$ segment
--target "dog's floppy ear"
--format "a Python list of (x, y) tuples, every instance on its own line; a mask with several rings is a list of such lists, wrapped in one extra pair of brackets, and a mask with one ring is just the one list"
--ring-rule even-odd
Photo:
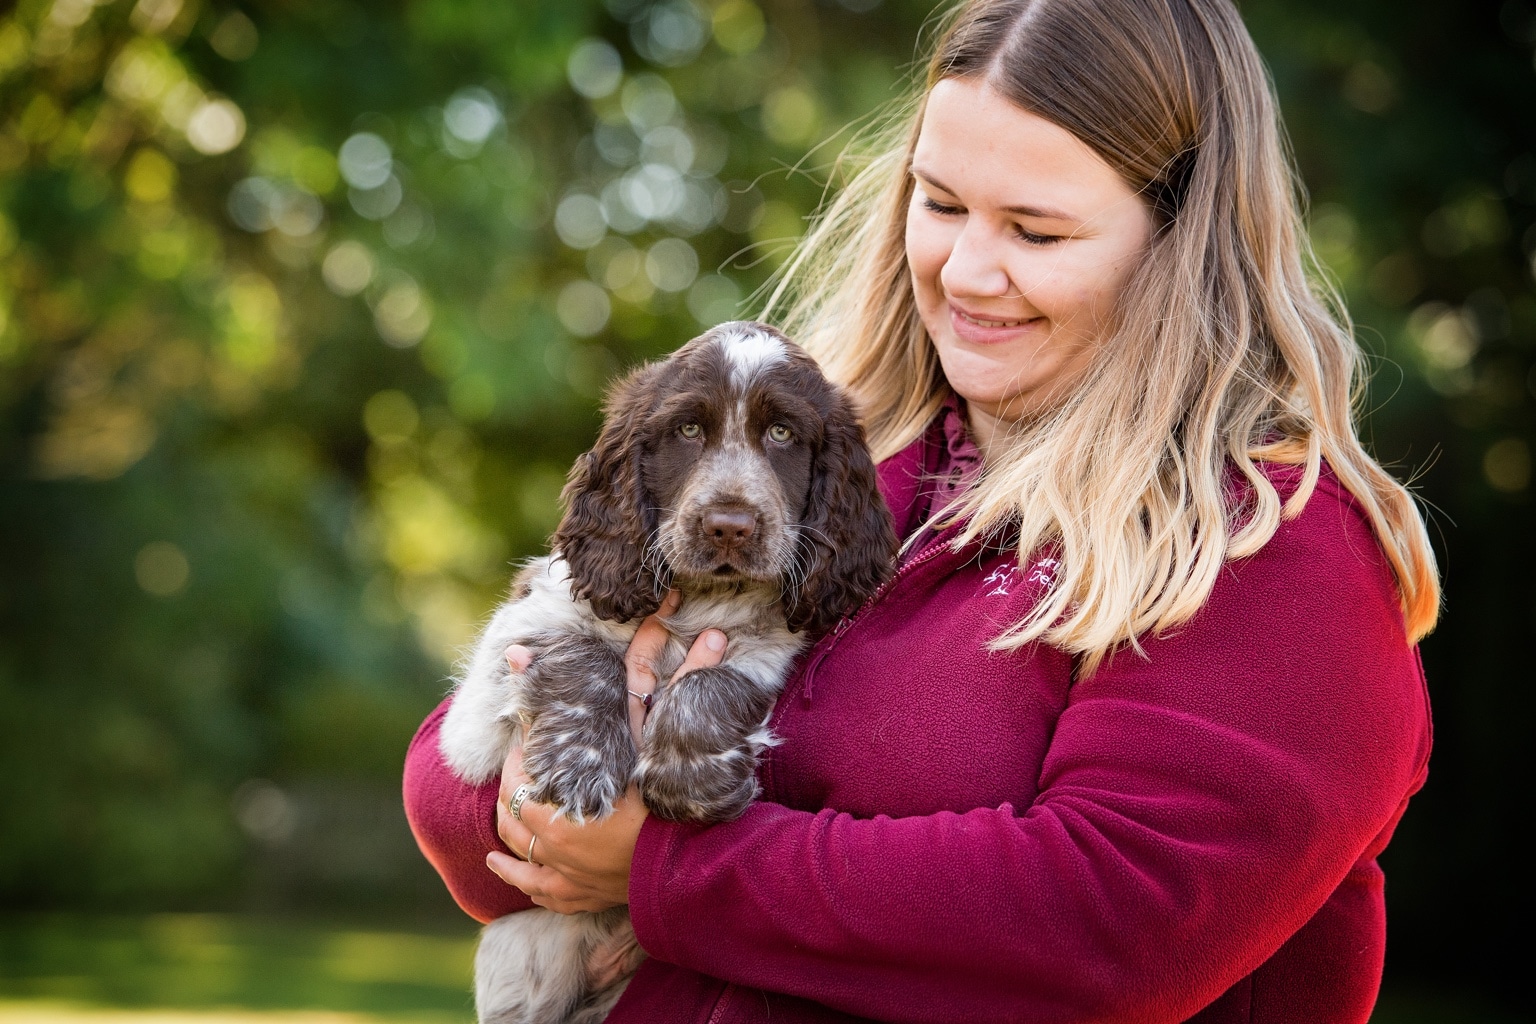
[(570, 566), (573, 593), (589, 602), (597, 616), (617, 622), (647, 616), (658, 608), (667, 586), (643, 560), (643, 546), (654, 525), (655, 514), (641, 480), (642, 423), (654, 404), (661, 368), (653, 364), (635, 370), (611, 389), (605, 404), (605, 421), (595, 446), (576, 461), (562, 494), (566, 511), (553, 539), (553, 546)]
[(800, 541), (806, 571), (805, 582), (792, 597), (786, 612), (790, 630), (820, 631), (833, 626), (844, 614), (852, 614), (892, 574), (898, 545), (889, 511), (878, 490), (876, 473), (861, 428), (846, 397), (834, 391), (824, 418), (822, 443), (816, 456)]

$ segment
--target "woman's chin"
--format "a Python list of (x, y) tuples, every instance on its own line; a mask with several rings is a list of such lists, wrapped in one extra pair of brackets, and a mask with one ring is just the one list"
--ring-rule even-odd
[(1019, 371), (1016, 367), (994, 360), (970, 357), (963, 353), (955, 353), (953, 358), (940, 360), (945, 376), (952, 389), (971, 406), (986, 409), (1002, 409), (1016, 403), (1021, 395), (1033, 389), (1029, 381), (1021, 381)]

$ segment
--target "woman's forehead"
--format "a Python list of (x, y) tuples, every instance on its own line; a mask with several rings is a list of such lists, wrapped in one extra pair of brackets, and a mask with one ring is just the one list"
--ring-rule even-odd
[(1026, 216), (1061, 214), (1077, 222), (1089, 219), (1108, 205), (1135, 195), (1118, 173), (1088, 145), (1060, 126), (1013, 103), (982, 80), (950, 78), (939, 81), (929, 93), (912, 163), (913, 172), (927, 184), (938, 186), (977, 205), (982, 203)]

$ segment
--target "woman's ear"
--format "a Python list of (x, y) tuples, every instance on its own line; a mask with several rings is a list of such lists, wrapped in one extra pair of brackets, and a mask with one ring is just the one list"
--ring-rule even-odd
[(649, 364), (632, 372), (610, 390), (605, 406), (605, 422), (594, 447), (575, 462), (562, 495), (566, 510), (553, 539), (553, 547), (569, 566), (575, 596), (587, 600), (600, 618), (618, 621), (640, 618), (655, 612), (668, 587), (644, 558), (644, 544), (654, 525), (655, 512), (644, 492), (641, 470), (644, 420), (654, 405), (661, 367)]
[(825, 418), (824, 435), (815, 460), (800, 541), (806, 571), (804, 584), (789, 597), (786, 613), (790, 629), (818, 632), (831, 627), (844, 615), (852, 613), (893, 574), (898, 545), (889, 511), (877, 488), (877, 476), (862, 431), (847, 399), (837, 392)]

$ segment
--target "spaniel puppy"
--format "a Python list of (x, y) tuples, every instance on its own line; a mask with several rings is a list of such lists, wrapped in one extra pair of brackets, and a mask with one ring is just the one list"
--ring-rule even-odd
[[(891, 575), (897, 542), (854, 411), (806, 354), (775, 329), (759, 323), (733, 321), (694, 339), (665, 361), (639, 368), (612, 389), (597, 445), (577, 461), (563, 495), (566, 511), (547, 557), (532, 560), (480, 636), (467, 663), (441, 731), (441, 753), (460, 778), (477, 785), (497, 778), (512, 744), (522, 743), (524, 767), (535, 786), (528, 796), (577, 821), (605, 816), (633, 780), (651, 812), (669, 820), (722, 821), (740, 815), (757, 794), (756, 758), (772, 740), (765, 724), (804, 638), (850, 614)], [(483, 1024), (599, 1021), (618, 999), (633, 967), (614, 981), (588, 976), (588, 963), (634, 942), (626, 909), (566, 916), (537, 908), (501, 918), (486, 927), (476, 959), (477, 1011)], [(658, 688), (637, 752), (629, 731), (624, 653), (642, 618), (656, 611), (669, 587), (682, 592), (682, 605), (665, 623), (672, 635), (655, 673), (668, 681), (701, 631), (720, 627), (730, 640), (725, 660)], [(533, 663), (521, 674), (510, 673), (503, 651), (514, 643), (533, 649)]]

